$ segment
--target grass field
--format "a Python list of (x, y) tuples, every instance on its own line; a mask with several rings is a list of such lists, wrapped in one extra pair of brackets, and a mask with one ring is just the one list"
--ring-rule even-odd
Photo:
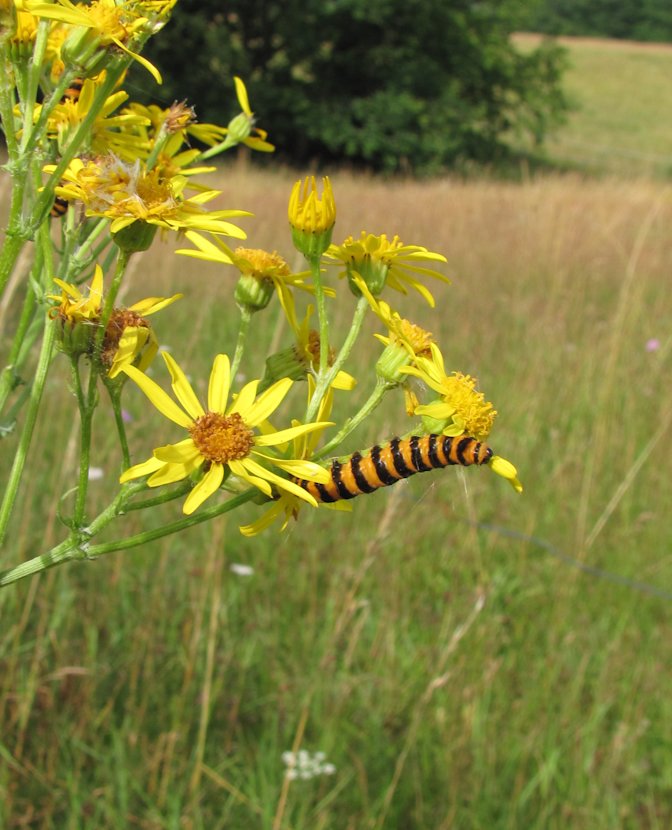
[[(672, 824), (672, 710), (669, 669), (672, 659), (671, 388), (671, 190), (656, 181), (548, 177), (515, 184), (452, 181), (388, 183), (336, 174), (337, 240), (362, 228), (391, 233), (447, 254), (453, 285), (437, 291), (437, 311), (411, 300), (403, 311), (435, 333), (451, 366), (475, 374), (501, 414), (490, 439), (496, 450), (517, 464), (526, 489), (521, 497), (486, 470), (437, 471), (355, 501), (352, 514), (304, 513), (288, 533), (247, 540), (237, 532), (238, 515), (134, 551), (61, 568), (0, 593), (0, 828), (56, 828), (375, 830), (669, 828)], [(214, 352), (233, 348), (232, 274), (172, 257), (166, 244), (143, 256), (124, 299), (183, 290), (187, 297), (161, 314), (159, 334), (202, 387)], [(32, 479), (21, 495), (7, 566), (62, 539), (53, 496), (71, 485), (76, 435), (65, 364), (47, 394)], [(290, 255), (285, 208), (291, 177), (230, 170), (219, 176), (227, 204), (255, 211), (249, 242)], [(129, 402), (133, 456), (142, 460), (150, 446), (176, 438), (165, 419), (150, 416), (137, 394)], [(283, 751), (324, 752), (336, 773), (292, 782), (284, 777)], [(360, 428), (352, 450), (405, 429), (397, 402)], [(93, 461), (105, 471), (92, 500), (112, 490), (119, 459), (103, 418)], [(257, 374), (268, 341), (288, 342), (272, 307), (244, 372)], [(368, 338), (348, 366), (365, 384), (377, 343)], [(251, 576), (237, 574), (234, 564), (252, 566)], [(343, 322), (351, 300), (341, 294)]]
[[(669, 178), (672, 166), (672, 45), (634, 43), (630, 42), (567, 37), (558, 39), (568, 51), (569, 66), (565, 78), (565, 90), (574, 109), (565, 125), (551, 136), (545, 148), (546, 157), (554, 164), (593, 173), (646, 174)], [(522, 34), (515, 37), (520, 47), (538, 43), (539, 36)]]

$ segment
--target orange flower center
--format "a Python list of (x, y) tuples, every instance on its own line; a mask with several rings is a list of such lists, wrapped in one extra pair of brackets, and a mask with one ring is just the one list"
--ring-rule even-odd
[(227, 416), (220, 413), (207, 412), (195, 421), (189, 429), (190, 434), (197, 449), (204, 458), (214, 463), (222, 464), (248, 456), (254, 443), (254, 435), (237, 412)]

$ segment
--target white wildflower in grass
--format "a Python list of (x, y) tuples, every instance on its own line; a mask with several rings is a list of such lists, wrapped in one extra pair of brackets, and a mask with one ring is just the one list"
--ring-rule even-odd
[(102, 467), (90, 466), (88, 472), (88, 481), (96, 481), (101, 480), (104, 476), (104, 471)]
[(235, 574), (239, 576), (248, 577), (254, 575), (254, 568), (248, 565), (236, 563), (232, 563), (230, 566), (230, 571)]
[(326, 754), (322, 752), (311, 753), (306, 750), (300, 750), (296, 752), (287, 751), (282, 754), (282, 760), (286, 767), (285, 776), (291, 780), (307, 780), (322, 775), (333, 775), (336, 771), (335, 765), (326, 761)]

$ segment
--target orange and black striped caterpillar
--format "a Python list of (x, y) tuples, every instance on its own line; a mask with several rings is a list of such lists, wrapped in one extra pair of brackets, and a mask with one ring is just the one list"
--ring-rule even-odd
[(407, 439), (395, 438), (386, 445), (372, 447), (366, 455), (356, 452), (345, 461), (333, 460), (330, 471), (331, 479), (325, 484), (294, 478), (295, 483), (310, 493), (318, 502), (329, 503), (358, 496), (395, 483), (414, 474), (452, 465), (469, 466), (487, 464), (493, 456), (493, 450), (484, 443), (467, 436), (450, 437), (442, 435), (432, 434), (420, 437), (414, 436)]
[(64, 216), (67, 211), (69, 203), (68, 200), (58, 196), (56, 196), (52, 205), (50, 212), (50, 216), (53, 218), (60, 218)]
[(61, 97), (60, 102), (64, 103), (69, 100), (76, 104), (79, 99), (84, 82), (84, 80), (79, 78), (74, 78)]

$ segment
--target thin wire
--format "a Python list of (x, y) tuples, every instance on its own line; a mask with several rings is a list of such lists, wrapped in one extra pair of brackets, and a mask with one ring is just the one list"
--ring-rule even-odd
[(467, 519), (456, 517), (462, 522), (483, 530), (506, 537), (530, 543), (544, 550), (561, 561), (585, 573), (610, 582), (653, 596), (672, 602), (672, 592), (666, 590), (642, 581), (637, 580), (594, 566), (585, 563), (565, 553), (554, 545), (538, 537), (528, 535), (516, 530), (485, 522), (473, 522)]

